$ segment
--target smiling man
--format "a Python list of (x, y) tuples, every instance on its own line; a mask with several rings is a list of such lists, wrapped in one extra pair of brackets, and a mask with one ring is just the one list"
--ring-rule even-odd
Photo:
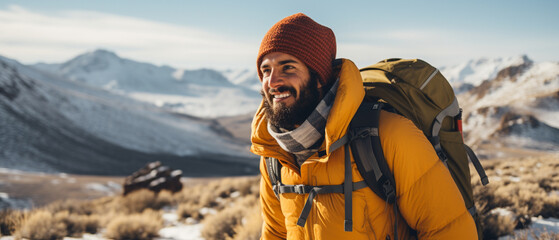
[[(400, 211), (396, 216), (391, 207), (366, 186), (347, 147), (334, 145), (346, 134), (349, 124), (364, 98), (365, 93), (359, 71), (353, 63), (346, 59), (336, 59), (336, 41), (333, 31), (300, 13), (288, 17), (275, 24), (265, 35), (260, 47), (257, 60), (258, 73), (261, 80), (263, 101), (252, 122), (251, 151), (261, 157), (261, 201), (264, 222), (261, 239), (396, 239), (460, 239), (477, 239), (476, 229), (473, 219), (465, 207), (463, 199), (450, 174), (436, 154), (431, 144), (412, 122), (396, 114), (381, 111), (379, 134), (386, 160), (396, 180), (396, 198)], [(279, 171), (279, 176), (270, 175), (275, 170)]]

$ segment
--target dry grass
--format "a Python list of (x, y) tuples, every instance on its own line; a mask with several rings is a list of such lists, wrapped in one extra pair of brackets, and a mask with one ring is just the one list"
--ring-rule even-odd
[(157, 198), (154, 192), (146, 189), (143, 189), (132, 192), (125, 197), (119, 197), (120, 202), (119, 206), (123, 207), (124, 212), (132, 214), (133, 213), (139, 213), (148, 208), (157, 209)]
[(235, 234), (234, 240), (259, 240), (261, 237), (261, 233), (263, 221), (260, 207), (259, 200), (253, 207), (246, 212), (247, 213), (243, 219), (241, 225), (237, 225), (235, 228), (236, 236)]
[(204, 227), (201, 233), (203, 238), (210, 240), (221, 240), (232, 239), (240, 232), (244, 232), (243, 227), (248, 220), (246, 218), (258, 204), (257, 196), (252, 195), (248, 195), (240, 199), (233, 204), (233, 206), (226, 208), (215, 215), (209, 216), (204, 222)]
[(180, 204), (178, 207), (177, 212), (179, 219), (186, 219), (191, 218), (196, 221), (201, 221), (204, 217), (200, 212), (200, 207), (197, 205), (189, 203), (184, 203), (186, 204)]
[(22, 225), (20, 229), (16, 231), (16, 237), (37, 240), (56, 240), (63, 239), (63, 237), (67, 235), (66, 226), (63, 222), (56, 218), (51, 212), (44, 210), (39, 210), (32, 213), (29, 217)]
[[(162, 225), (160, 209), (169, 206), (176, 209), (180, 220), (191, 218), (204, 224), (202, 236), (207, 239), (251, 240), (260, 238), (262, 222), (258, 198), (259, 192), (259, 177), (239, 177), (213, 180), (185, 186), (182, 191), (174, 194), (164, 191), (157, 194), (147, 191), (138, 191), (125, 196), (106, 197), (88, 201), (67, 200), (25, 213), (17, 211), (0, 211), (0, 228), (3, 235), (15, 234), (20, 237), (32, 239), (59, 239), (65, 236), (78, 236), (85, 232), (93, 233), (104, 228), (106, 237), (117, 239), (147, 239), (155, 237)], [(529, 227), (534, 216), (559, 218), (559, 155), (554, 156), (495, 160), (488, 160), (483, 162), (491, 183), (485, 187), (480, 186), (478, 175), (472, 170), (474, 194), (480, 217), (485, 228), (484, 235), (485, 239), (495, 239), (501, 236), (510, 235), (512, 239), (525, 239), (529, 236), (534, 239), (559, 239), (556, 233), (521, 233), (514, 235), (514, 230)], [(216, 211), (200, 211), (205, 208), (211, 208)]]
[(20, 229), (22, 224), (26, 218), (26, 213), (19, 211), (7, 209), (5, 210), (1, 210), (0, 213), (0, 236), (5, 235), (11, 235), (15, 233), (17, 229)]
[(118, 240), (125, 239), (129, 239), (148, 240), (158, 236), (158, 231), (163, 227), (163, 222), (159, 213), (153, 210), (147, 209), (140, 214), (122, 215), (116, 217), (108, 224), (105, 236), (109, 238)]
[(199, 204), (200, 206), (207, 207), (221, 205), (215, 200), (229, 198), (233, 193), (238, 192), (238, 194), (242, 196), (252, 194), (257, 194), (259, 191), (258, 184), (260, 179), (256, 177), (240, 177), (236, 178), (227, 178), (211, 181), (202, 185), (198, 185), (183, 189), (176, 198), (181, 202), (186, 203), (186, 202)]
[(92, 214), (95, 210), (95, 204), (90, 201), (69, 199), (64, 200), (56, 201), (44, 207), (47, 211), (54, 213), (66, 211), (72, 214), (84, 215), (88, 215)]
[[(104, 228), (106, 237), (117, 239), (149, 239), (155, 237), (163, 225), (160, 209), (165, 207), (176, 208), (180, 219), (192, 218), (200, 222), (207, 216), (213, 216), (212, 211), (201, 212), (200, 208), (214, 208), (223, 217), (216, 217), (213, 222), (217, 224), (223, 220), (230, 223), (222, 222), (230, 233), (229, 237), (233, 237), (234, 233), (246, 231), (241, 228), (247, 220), (246, 215), (250, 206), (254, 208), (258, 193), (258, 177), (239, 177), (219, 179), (201, 184), (190, 185), (178, 193), (174, 194), (168, 191), (162, 191), (157, 194), (147, 190), (139, 190), (124, 196), (105, 197), (87, 201), (70, 199), (55, 202), (43, 207), (34, 209), (28, 212), (13, 210), (0, 211), (0, 229), (3, 235), (14, 235), (19, 238), (36, 239), (61, 239), (65, 237), (80, 237), (85, 233), (95, 233)], [(237, 218), (225, 217), (228, 212), (236, 212)]]
[(559, 233), (553, 233), (549, 232), (537, 233), (533, 231), (529, 231), (529, 232), (519, 234), (515, 234), (511, 239), (512, 240), (527, 240), (531, 239), (538, 240), (559, 240)]
[[(472, 170), (473, 176), (472, 180), (475, 200), (484, 228), (484, 239), (495, 239), (501, 236), (514, 234), (514, 230), (529, 227), (532, 217), (559, 218), (559, 154), (545, 157), (535, 157), (484, 161), (483, 163), (490, 180), (490, 184), (484, 187), (480, 184), (478, 175)], [(545, 233), (551, 236), (551, 233)]]

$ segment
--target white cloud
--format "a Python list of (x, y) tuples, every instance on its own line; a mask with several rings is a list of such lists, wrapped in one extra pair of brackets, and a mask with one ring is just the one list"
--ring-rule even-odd
[(211, 67), (215, 68), (238, 67), (251, 67), (259, 47), (257, 42), (251, 44), (226, 36), (194, 28), (187, 27), (129, 17), (89, 11), (67, 11), (48, 15), (27, 10), (18, 6), (11, 6), (4, 10), (0, 10), (0, 54), (27, 63), (31, 63), (39, 61), (52, 62), (61, 62), (89, 50), (104, 48), (116, 52), (121, 56), (157, 64), (167, 64), (175, 67), (188, 68)]
[(339, 56), (353, 59), (360, 68), (384, 59), (397, 57), (406, 58), (421, 58), (438, 67), (458, 64), (473, 59), (485, 57), (493, 58), (515, 56), (522, 54), (527, 54), (531, 57), (537, 59), (540, 55), (534, 56), (530, 53), (538, 53), (532, 46), (550, 45), (544, 40), (538, 41), (522, 35), (509, 36), (493, 32), (473, 32), (461, 29), (397, 29), (370, 31), (363, 31), (349, 36), (339, 43)]
[[(65, 61), (79, 54), (99, 48), (115, 51), (120, 56), (140, 61), (189, 69), (202, 67), (217, 68), (253, 68), (259, 45), (262, 36), (253, 37), (230, 36), (190, 27), (110, 14), (88, 11), (66, 11), (46, 14), (32, 11), (16, 6), (11, 6), (5, 9), (0, 9), (0, 54), (27, 63), (33, 63), (38, 61), (51, 62), (60, 62)], [(535, 60), (556, 60), (556, 56), (551, 54), (557, 48), (555, 42), (545, 38), (539, 38), (519, 32), (506, 34), (497, 30), (493, 32), (483, 32), (458, 28), (444, 29), (434, 27), (418, 28), (400, 28), (388, 26), (384, 29), (370, 29), (364, 26), (358, 28), (357, 32), (347, 32), (337, 34), (338, 40), (338, 56), (352, 59), (360, 66), (365, 66), (385, 58), (397, 57), (425, 59), (436, 66), (442, 66), (458, 64), (472, 59), (484, 57), (505, 57), (526, 54)]]

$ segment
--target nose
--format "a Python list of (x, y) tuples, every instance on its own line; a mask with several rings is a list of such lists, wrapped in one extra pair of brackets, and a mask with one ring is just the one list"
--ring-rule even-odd
[(281, 75), (278, 70), (272, 69), (270, 73), (270, 75), (268, 79), (268, 87), (271, 88), (276, 88), (282, 85), (284, 81), (282, 76)]

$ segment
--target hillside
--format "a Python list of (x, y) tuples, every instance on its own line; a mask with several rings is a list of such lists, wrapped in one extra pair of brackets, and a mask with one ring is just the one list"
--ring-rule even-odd
[(46, 73), (5, 58), (0, 58), (0, 142), (2, 147), (0, 167), (33, 171), (112, 175), (127, 174), (148, 162), (156, 160), (167, 161), (169, 165), (183, 170), (186, 175), (201, 176), (217, 176), (255, 173), (258, 164), (255, 157), (248, 151), (246, 142), (239, 142), (216, 121), (203, 119), (174, 112), (90, 86), (80, 82), (70, 81), (58, 76)]
[[(119, 194), (118, 188), (111, 188), (116, 179), (68, 175), (32, 175), (20, 173), (33, 181), (35, 185), (43, 186), (47, 183), (56, 181), (55, 187), (61, 194), (46, 194), (50, 197), (56, 196), (64, 201), (56, 201), (31, 210), (27, 213), (17, 210), (0, 211), (0, 228), (5, 229), (9, 226), (13, 227), (12, 231), (3, 230), (2, 234), (11, 235), (28, 236), (33, 233), (42, 236), (71, 236), (82, 239), (101, 239), (108, 237), (119, 239), (133, 238), (150, 239), (156, 236), (168, 239), (243, 239), (259, 239), (262, 220), (258, 198), (259, 188), (259, 176), (248, 177), (213, 179), (182, 179), (185, 186), (182, 191), (174, 194), (165, 191), (155, 194), (146, 190), (137, 191), (124, 197), (110, 194)], [(484, 229), (484, 239), (557, 239), (559, 233), (559, 155), (554, 154), (538, 157), (495, 159), (484, 162), (490, 182), (488, 186), (483, 187), (472, 168), (472, 182), (476, 204)], [(81, 202), (67, 197), (72, 196), (88, 197), (83, 192), (73, 193), (77, 186), (98, 186), (90, 191), (94, 193), (104, 185), (110, 196)], [(7, 177), (7, 184), (23, 184)], [(62, 223), (65, 228), (54, 228)], [(150, 234), (150, 237), (139, 237), (144, 234)]]
[(480, 149), (483, 155), (494, 157), (505, 154), (504, 151), (494, 151), (494, 149), (522, 149), (552, 152), (559, 152), (559, 103), (559, 63), (553, 62), (535, 63), (526, 58), (522, 58), (523, 61), (518, 61), (513, 65), (499, 70), (495, 76), (482, 82), (468, 91), (458, 95), (458, 99), (464, 110), (463, 118), (464, 122), (465, 139), (468, 144)]

